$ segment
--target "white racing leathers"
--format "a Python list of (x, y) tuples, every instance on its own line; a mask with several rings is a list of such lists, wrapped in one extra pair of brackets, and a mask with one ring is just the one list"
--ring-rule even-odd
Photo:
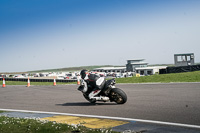
[(85, 93), (86, 91), (87, 93), (88, 88), (87, 83), (83, 80), (81, 78), (80, 83), (81, 81), (80, 85), (80, 87), (81, 85), (80, 90)]
[(88, 82), (88, 86), (89, 84), (93, 89), (94, 87), (93, 91), (89, 94), (89, 99), (94, 99), (99, 100), (102, 98), (94, 97), (99, 94), (103, 88), (105, 84), (105, 78), (103, 77), (98, 76), (100, 75), (94, 74), (88, 74), (88, 80), (87, 78)]

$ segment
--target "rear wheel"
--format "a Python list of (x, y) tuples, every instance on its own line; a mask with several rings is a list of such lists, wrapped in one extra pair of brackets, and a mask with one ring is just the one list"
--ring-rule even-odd
[(118, 88), (115, 88), (111, 90), (110, 95), (110, 99), (118, 104), (122, 104), (126, 103), (127, 99), (127, 97), (126, 93), (122, 90)]

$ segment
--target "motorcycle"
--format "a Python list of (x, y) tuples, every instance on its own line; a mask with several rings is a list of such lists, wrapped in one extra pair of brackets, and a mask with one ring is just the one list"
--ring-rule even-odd
[(106, 80), (105, 83), (104, 87), (98, 95), (94, 97), (96, 99), (89, 99), (89, 96), (90, 92), (94, 89), (91, 86), (87, 85), (87, 83), (83, 80), (81, 78), (80, 83), (80, 87), (77, 89), (82, 92), (85, 99), (91, 103), (96, 103), (96, 101), (101, 101), (106, 102), (110, 101), (111, 102), (116, 102), (118, 104), (122, 104), (126, 103), (127, 99), (127, 97), (126, 93), (122, 90), (120, 89), (115, 87), (116, 81), (115, 83), (115, 79)]

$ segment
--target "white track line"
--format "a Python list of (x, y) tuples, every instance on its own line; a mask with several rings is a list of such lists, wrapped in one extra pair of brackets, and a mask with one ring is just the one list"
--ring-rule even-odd
[(131, 121), (142, 122), (146, 123), (161, 124), (165, 125), (178, 126), (192, 128), (196, 128), (200, 129), (200, 126), (196, 125), (185, 124), (177, 123), (166, 122), (158, 121), (151, 120), (135, 119), (129, 118), (117, 117), (101, 116), (96, 115), (92, 115), (76, 114), (67, 113), (51, 112), (37, 111), (23, 110), (7, 109), (0, 109), (0, 111), (11, 111), (16, 112), (31, 113), (36, 113), (47, 114), (62, 115), (76, 116), (83, 117), (101, 118), (106, 119), (111, 119), (120, 120)]

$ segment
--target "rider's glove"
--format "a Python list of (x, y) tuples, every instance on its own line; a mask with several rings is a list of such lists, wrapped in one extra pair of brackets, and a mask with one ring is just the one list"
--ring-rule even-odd
[(80, 91), (81, 91), (85, 88), (83, 86), (79, 86), (78, 89)]

